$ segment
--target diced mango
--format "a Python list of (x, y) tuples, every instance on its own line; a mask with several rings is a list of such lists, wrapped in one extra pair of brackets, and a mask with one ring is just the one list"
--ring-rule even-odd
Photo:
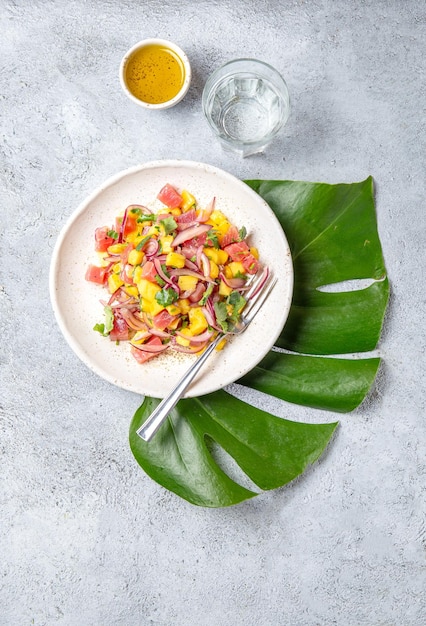
[(250, 248), (250, 252), (254, 257), (254, 258), (258, 260), (259, 258), (259, 252), (257, 248), (256, 247), (252, 247)]
[(176, 343), (184, 347), (188, 347), (190, 344), (190, 340), (180, 336), (176, 336)]
[(139, 229), (137, 229), (132, 231), (126, 235), (126, 242), (134, 244), (135, 242), (141, 238)]
[(219, 242), (220, 242), (222, 237), (226, 234), (231, 226), (232, 225), (228, 222), (223, 222), (221, 223), (216, 225), (215, 228), (218, 235)]
[(176, 252), (169, 252), (166, 257), (166, 261), (165, 262), (167, 266), (175, 268), (183, 268), (185, 265), (185, 256)]
[(139, 294), (137, 286), (130, 285), (125, 287), (124, 286), (124, 291), (130, 296), (138, 298)]
[(217, 264), (214, 261), (210, 260), (210, 277), (213, 279), (217, 278), (219, 274), (219, 268)]
[(180, 310), (183, 315), (187, 314), (191, 307), (191, 304), (189, 300), (190, 299), (184, 298), (180, 299), (176, 303)]
[(181, 311), (179, 307), (174, 304), (167, 306), (166, 309), (170, 315), (174, 316), (179, 315), (180, 315)]
[(142, 278), (137, 284), (138, 290), (141, 297), (149, 301), (154, 301), (156, 293), (162, 290), (160, 286), (146, 279)]
[(110, 245), (107, 249), (108, 253), (111, 254), (121, 254), (127, 246), (127, 244), (125, 243), (118, 243)]
[(146, 233), (145, 236), (147, 236), (154, 237), (159, 235), (160, 231), (160, 226), (156, 224), (153, 224)]
[(214, 262), (219, 265), (224, 265), (227, 261), (229, 257), (228, 253), (224, 250), (210, 247), (205, 247), (204, 252), (208, 258)]
[(183, 200), (183, 201), (181, 205), (181, 208), (183, 212), (188, 211), (191, 207), (195, 206), (196, 201), (194, 196), (186, 190), (181, 191), (181, 196)]
[(137, 284), (142, 278), (142, 267), (139, 265), (138, 265), (134, 267), (133, 276), (133, 281)]
[(140, 307), (142, 312), (146, 313), (152, 317), (153, 317), (159, 313), (164, 310), (164, 306), (160, 305), (156, 300), (150, 300), (142, 297), (140, 301)]
[(135, 266), (135, 265), (139, 265), (142, 261), (144, 257), (144, 254), (142, 250), (140, 250), (132, 249), (128, 256), (128, 260), (127, 260), (129, 264)]
[(120, 278), (119, 274), (111, 274), (108, 278), (108, 288), (110, 293), (112, 294), (116, 292), (124, 283), (124, 281)]
[(229, 223), (225, 215), (220, 211), (216, 209), (211, 213), (211, 214), (209, 219), (207, 223), (214, 225), (218, 225), (226, 222), (228, 225)]
[(216, 263), (218, 263), (218, 250), (214, 248), (209, 247), (205, 247), (204, 250), (204, 252), (208, 258)]
[(201, 307), (193, 307), (188, 311), (188, 315), (190, 324), (190, 331), (192, 335), (198, 335), (204, 331), (208, 328), (208, 324)]
[(184, 275), (185, 276), (179, 276), (178, 281), (178, 285), (179, 289), (183, 292), (193, 290), (196, 286), (198, 281), (197, 277)]
[[(233, 277), (247, 274), (242, 263), (238, 261), (234, 261), (230, 263), (226, 266), (225, 276), (229, 277)], [(229, 271), (231, 275), (229, 276), (227, 272), (228, 271)]]
[(223, 297), (225, 297), (229, 296), (232, 291), (232, 288), (227, 285), (223, 280), (221, 280), (219, 286), (219, 295)]
[(162, 253), (167, 254), (173, 251), (171, 244), (173, 240), (173, 236), (171, 235), (166, 235), (159, 238), (159, 240), (161, 245), (161, 249)]

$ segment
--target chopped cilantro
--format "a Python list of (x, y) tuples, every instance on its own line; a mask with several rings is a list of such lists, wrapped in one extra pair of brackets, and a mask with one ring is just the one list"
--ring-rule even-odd
[(104, 336), (108, 336), (112, 330), (114, 325), (114, 315), (111, 306), (107, 305), (104, 308), (105, 322), (96, 324), (92, 329), (98, 332)]
[(161, 220), (161, 224), (162, 224), (164, 229), (165, 235), (167, 235), (177, 229), (177, 224), (173, 217), (168, 217)]
[(227, 332), (228, 328), (228, 323), (227, 319), (228, 315), (227, 307), (225, 302), (221, 301), (214, 304), (214, 308), (217, 322), (224, 332)]
[(228, 317), (235, 323), (238, 319), (247, 301), (238, 291), (232, 291), (230, 295), (228, 296), (227, 301), (228, 305), (232, 308), (232, 314)]
[(213, 290), (214, 286), (212, 283), (207, 287), (202, 297), (198, 303), (201, 306), (203, 306), (207, 301)]
[(155, 277), (155, 279), (157, 283), (160, 287), (162, 287), (166, 284), (164, 280), (157, 274)]
[(141, 241), (137, 244), (136, 249), (136, 250), (141, 251), (144, 246), (151, 238), (151, 236), (150, 235), (146, 235), (148, 236), (143, 237)]
[(162, 305), (162, 306), (166, 307), (172, 304), (178, 300), (179, 296), (175, 290), (171, 288), (163, 288), (162, 290), (156, 293), (155, 298), (158, 304)]
[(239, 236), (241, 241), (245, 239), (247, 235), (247, 230), (245, 226), (243, 226), (239, 231)]
[(114, 230), (108, 230), (107, 232), (107, 236), (114, 239), (118, 239), (118, 233)]
[(217, 322), (224, 332), (230, 331), (230, 325), (232, 326), (238, 322), (242, 310), (246, 303), (246, 299), (237, 291), (232, 291), (225, 301), (218, 302), (214, 304), (214, 308)]
[(214, 230), (211, 230), (207, 232), (206, 241), (211, 244), (214, 248), (219, 249), (220, 247), (217, 234)]
[(146, 222), (149, 221), (154, 221), (156, 217), (154, 214), (150, 214), (146, 215), (147, 214), (142, 214), (137, 218), (137, 222), (140, 223)]

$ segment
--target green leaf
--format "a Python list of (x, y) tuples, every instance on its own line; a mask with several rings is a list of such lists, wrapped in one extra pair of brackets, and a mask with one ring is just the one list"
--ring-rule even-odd
[[(293, 300), (289, 317), (276, 345), (295, 353), (291, 355), (274, 353), (239, 382), (291, 402), (328, 410), (351, 411), (363, 401), (374, 381), (380, 362), (379, 358), (362, 358), (362, 353), (354, 360), (354, 354), (371, 351), (377, 346), (389, 297), (389, 286), (377, 228), (372, 179), (370, 177), (361, 183), (332, 185), (320, 183), (285, 181), (245, 181), (267, 201), (277, 216), (286, 234), (291, 248), (295, 275)], [(339, 291), (336, 284), (367, 279), (373, 284), (352, 291), (353, 283), (348, 284), (346, 291)], [(347, 355), (345, 359), (322, 358), (329, 355)], [(309, 355), (324, 355), (320, 359)], [(322, 290), (331, 285), (331, 291)]]
[[(245, 181), (267, 201), (280, 221), (291, 247), (295, 275), (293, 301), (289, 317), (277, 345), (295, 352), (320, 355), (342, 354), (374, 350), (379, 339), (389, 294), (389, 287), (377, 226), (373, 194), (373, 181), (371, 177), (360, 183), (332, 185), (328, 184), (288, 181)], [(356, 279), (374, 279), (373, 284), (365, 289), (332, 293), (317, 290), (321, 287)]]
[(97, 323), (92, 329), (98, 332), (104, 336), (108, 336), (113, 329), (114, 323), (114, 314), (111, 306), (107, 305), (104, 307), (105, 323)]
[[(287, 401), (312, 407), (343, 412), (352, 410), (362, 402), (372, 385), (381, 360), (365, 353), (375, 349), (379, 339), (389, 295), (389, 287), (377, 228), (372, 178), (359, 183), (334, 185), (288, 181), (245, 181), (268, 202), (283, 227), (291, 248), (295, 274), (294, 295), (289, 317), (275, 348), (249, 373), (238, 382)], [(225, 450), (259, 489), (272, 489), (288, 483), (322, 454), (337, 424), (307, 424), (292, 422), (269, 415), (221, 391), (197, 399), (181, 401), (153, 440), (147, 444), (136, 435), (137, 428), (148, 416), (159, 401), (147, 398), (135, 415), (130, 430), (131, 448), (138, 462), (154, 480), (192, 503), (205, 506), (228, 506), (255, 496), (257, 492), (238, 484), (216, 462), (208, 444), (211, 439)], [(345, 281), (370, 280), (368, 287), (352, 283), (345, 286)], [(226, 325), (228, 312), (224, 309), (215, 312)]]
[(164, 218), (160, 221), (163, 227), (166, 236), (172, 232), (177, 229), (177, 224), (173, 217), (166, 217), (168, 218)]
[(164, 288), (155, 294), (155, 300), (162, 306), (166, 307), (172, 304), (178, 300), (179, 296), (175, 290), (171, 288)]
[(290, 402), (325, 410), (345, 412), (355, 409), (364, 399), (369, 390), (377, 372), (380, 362), (379, 358), (358, 359), (340, 358), (325, 358), (305, 356), (271, 351), (254, 369), (241, 379), (239, 383)]
[(299, 475), (320, 456), (338, 424), (310, 424), (298, 423), (279, 418), (252, 407), (222, 390), (201, 398), (182, 400), (172, 412), (155, 437), (147, 444), (135, 433), (158, 403), (156, 399), (146, 398), (143, 404), (136, 412), (130, 428), (130, 445), (135, 458), (147, 474), (165, 487), (193, 504), (208, 507), (220, 507), (233, 505), (254, 496), (259, 492), (248, 489), (231, 478), (217, 463), (208, 445), (209, 439), (213, 440), (234, 459), (242, 470), (260, 490), (274, 489), (288, 483)]

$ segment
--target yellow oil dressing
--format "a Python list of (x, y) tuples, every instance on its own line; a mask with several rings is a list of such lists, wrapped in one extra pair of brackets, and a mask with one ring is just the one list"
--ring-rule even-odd
[(161, 45), (151, 44), (136, 51), (130, 58), (126, 65), (125, 78), (128, 88), (135, 97), (149, 104), (159, 104), (170, 101), (178, 94), (182, 87), (185, 79), (185, 69), (182, 61), (176, 53), (170, 49)]

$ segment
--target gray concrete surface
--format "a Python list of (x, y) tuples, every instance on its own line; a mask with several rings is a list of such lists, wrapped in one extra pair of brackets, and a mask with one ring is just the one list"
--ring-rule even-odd
[[(0, 0), (0, 77), (1, 359), (0, 626), (133, 626), (420, 626), (425, 624), (425, 243), (425, 6), (423, 2), (322, 0), (191, 2), (111, 0), (85, 1)], [(227, 510), (205, 510), (189, 505), (150, 480), (137, 466), (127, 444), (129, 422), (141, 398), (105, 383), (85, 368), (70, 350), (55, 323), (48, 298), (48, 271), (53, 245), (64, 222), (86, 195), (112, 174), (140, 162), (164, 158), (187, 158), (214, 164), (238, 176), (352, 182), (373, 174), (376, 184), (379, 228), (393, 292), (380, 348), (384, 363), (371, 397), (356, 411), (341, 418), (341, 429), (325, 457), (301, 478), (287, 487)], [(207, 76), (219, 63), (238, 56), (253, 56), (274, 64), (288, 80), (293, 111), (285, 131), (265, 155), (240, 160), (222, 153), (202, 117), (200, 97)], [(157, 114), (141, 110), (122, 95), (117, 76), (121, 55), (137, 40), (153, 36), (170, 38), (187, 50), (195, 74), (189, 93), (179, 107)], [(285, 418), (308, 421), (332, 420), (336, 417), (251, 394), (242, 397)]]

